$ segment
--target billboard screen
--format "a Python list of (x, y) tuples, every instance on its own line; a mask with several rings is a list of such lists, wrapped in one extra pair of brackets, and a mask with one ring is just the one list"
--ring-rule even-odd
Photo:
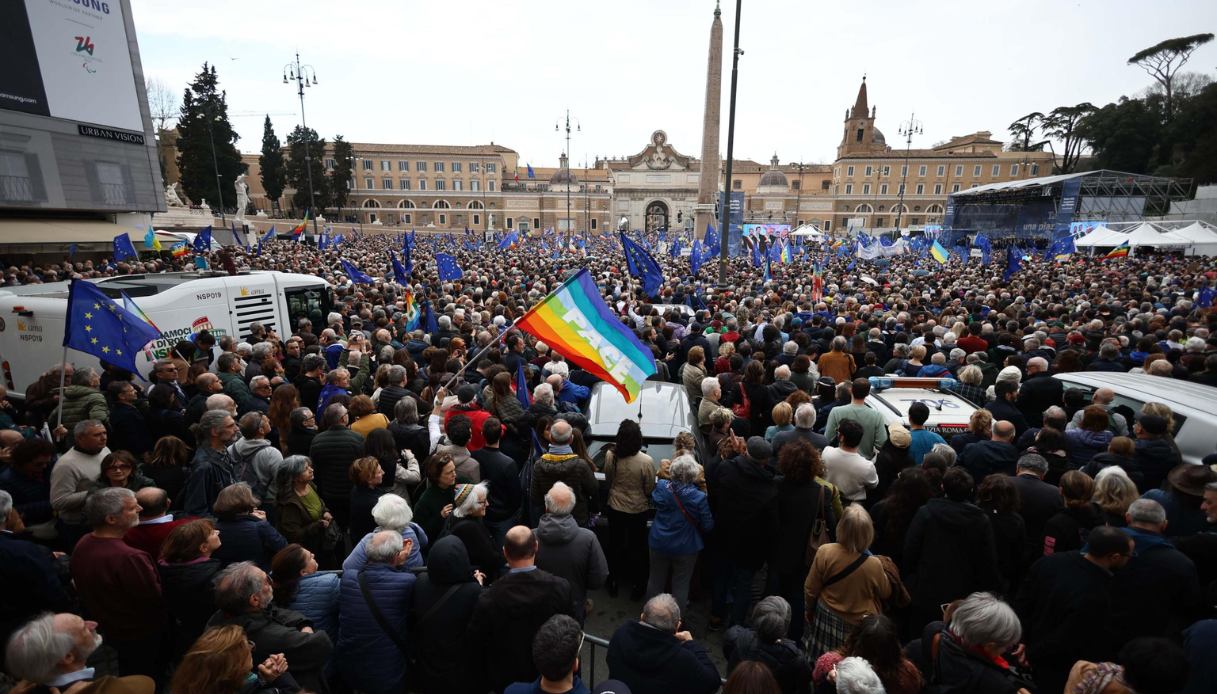
[(749, 236), (760, 235), (770, 237), (783, 237), (789, 234), (792, 230), (792, 226), (788, 224), (743, 224), (743, 236)]
[(128, 0), (0, 0), (0, 97), (0, 208), (24, 210), (81, 210), (107, 213), (164, 211), (165, 197), (155, 140), (144, 91), (143, 75)]
[(0, 107), (45, 116), (142, 132), (143, 125), (130, 57), (121, 2), (108, 0), (9, 0), (0, 4), (0, 21), (5, 27), (8, 49), (4, 49), (6, 70), (0, 71)]

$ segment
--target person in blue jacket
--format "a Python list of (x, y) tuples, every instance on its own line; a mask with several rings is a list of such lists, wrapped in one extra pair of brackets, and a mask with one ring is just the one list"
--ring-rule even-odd
[(670, 478), (658, 480), (651, 496), (656, 509), (656, 515), (649, 531), (650, 569), (647, 591), (647, 599), (663, 592), (664, 585), (671, 575), (672, 594), (682, 608), (688, 604), (689, 587), (698, 555), (704, 547), (704, 534), (713, 529), (714, 520), (711, 514), (706, 493), (696, 486), (702, 468), (691, 455), (681, 455), (671, 462), (668, 473)]
[(406, 651), (408, 647), (407, 621), (412, 592), (416, 579), (415, 573), (399, 570), (412, 550), (412, 543), (395, 530), (383, 530), (375, 533), (367, 545), (368, 564), (360, 570), (344, 572), (341, 582), (339, 605), (341, 617), (335, 655), (338, 671), (349, 686), (366, 694), (396, 694), (404, 691), (407, 671)]

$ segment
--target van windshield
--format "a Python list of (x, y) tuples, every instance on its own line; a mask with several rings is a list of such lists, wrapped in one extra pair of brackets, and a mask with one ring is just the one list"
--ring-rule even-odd
[(284, 290), (284, 294), (287, 302), (289, 331), (295, 331), (299, 326), (300, 320), (307, 319), (315, 326), (324, 326), (326, 317), (330, 311), (331, 305), (328, 288), (321, 286), (315, 287), (303, 287)]

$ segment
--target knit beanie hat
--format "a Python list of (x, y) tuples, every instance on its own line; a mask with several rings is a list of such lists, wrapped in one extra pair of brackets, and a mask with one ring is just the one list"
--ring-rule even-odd
[(454, 495), (453, 508), (459, 508), (468, 498), (472, 493), (476, 485), (465, 483), (457, 484), (454, 489)]

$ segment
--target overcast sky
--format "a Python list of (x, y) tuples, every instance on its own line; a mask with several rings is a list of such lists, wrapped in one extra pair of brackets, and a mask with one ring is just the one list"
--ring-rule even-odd
[[(131, 0), (145, 74), (180, 93), (205, 60), (215, 63), (244, 152), (260, 150), (262, 114), (270, 113), (281, 140), (300, 120), (296, 88), (282, 83), (283, 68), (298, 48), (302, 61), (314, 65), (320, 84), (305, 91), (308, 124), (328, 140), (337, 134), (359, 142), (464, 145), (494, 142), (510, 147), (535, 166), (555, 166), (565, 144), (555, 127), (568, 108), (582, 129), (570, 142), (574, 166), (600, 155), (629, 155), (642, 149), (654, 129), (664, 129), (677, 151), (700, 156), (708, 42), (713, 0), (571, 0), (396, 2), (297, 0), (287, 2), (216, 0), (195, 7), (165, 0)], [(987, 129), (1007, 140), (1006, 125), (1024, 114), (1087, 101), (1100, 105), (1143, 90), (1151, 81), (1140, 68), (1124, 64), (1130, 55), (1165, 38), (1217, 30), (1217, 3), (1211, 0), (945, 1), (747, 0), (742, 14), (735, 157), (766, 161), (776, 152), (783, 161), (831, 162), (841, 135), (844, 110), (853, 103), (862, 74), (867, 73), (870, 103), (878, 107), (877, 125), (895, 146), (899, 126), (913, 111), (925, 130), (912, 146), (927, 146), (956, 135)], [(724, 42), (721, 149), (725, 155), (734, 1), (723, 6)], [(1217, 76), (1217, 40), (1195, 52), (1186, 70)]]

